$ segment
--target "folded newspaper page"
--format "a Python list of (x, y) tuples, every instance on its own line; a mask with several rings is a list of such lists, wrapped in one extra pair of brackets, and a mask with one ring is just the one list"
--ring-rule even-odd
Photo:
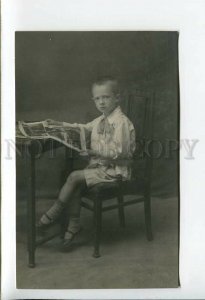
[(57, 141), (58, 141), (66, 146), (79, 152), (82, 150), (86, 150), (86, 144), (85, 131), (83, 127), (79, 125), (74, 127), (75, 126), (64, 126), (48, 125), (47, 121), (33, 122), (29, 122), (19, 121), (17, 122), (16, 131), (16, 136), (17, 138), (30, 139), (53, 139)]

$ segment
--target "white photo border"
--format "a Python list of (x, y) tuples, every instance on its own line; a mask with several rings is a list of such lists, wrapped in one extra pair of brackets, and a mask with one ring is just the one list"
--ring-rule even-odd
[[(205, 120), (204, 116), (205, 106), (205, 90), (204, 86), (205, 72), (205, 60), (204, 56), (205, 50), (205, 1), (201, 0), (161, 1), (115, 0), (111, 1), (103, 0), (96, 1), (70, 0), (37, 0), (33, 1), (23, 0), (2, 0), (2, 126), (2, 172), (1, 176), (2, 182), (2, 299), (6, 300), (11, 299), (201, 299), (205, 298), (205, 287), (204, 283), (205, 273), (205, 236), (204, 232), (205, 222), (204, 179), (205, 175), (204, 166), (204, 151), (205, 147), (204, 134)], [(183, 151), (180, 151), (180, 279), (181, 287), (174, 289), (158, 289), (86, 290), (24, 290), (16, 289), (16, 239), (15, 216), (16, 209), (15, 198), (15, 159), (6, 160), (6, 139), (14, 139), (15, 133), (15, 31), (72, 31), (70, 30), (83, 31), (91, 30), (146, 31), (179, 31), (180, 105), (180, 139), (198, 139), (199, 141), (195, 150), (195, 160), (186, 160)]]

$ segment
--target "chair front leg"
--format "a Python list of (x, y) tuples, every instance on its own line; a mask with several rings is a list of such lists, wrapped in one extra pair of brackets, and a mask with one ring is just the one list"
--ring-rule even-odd
[(97, 258), (100, 257), (99, 249), (100, 247), (100, 243), (102, 227), (102, 204), (101, 200), (100, 200), (96, 198), (94, 202), (94, 212), (95, 230), (95, 239), (94, 250), (93, 257)]

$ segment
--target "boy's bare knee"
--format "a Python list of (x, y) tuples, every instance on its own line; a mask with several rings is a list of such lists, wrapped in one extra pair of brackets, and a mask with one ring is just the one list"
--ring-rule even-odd
[(67, 179), (67, 181), (71, 181), (71, 182), (75, 181), (76, 175), (76, 171), (72, 171), (74, 172), (70, 173)]
[(80, 180), (81, 182), (82, 175), (82, 171), (81, 171), (75, 170), (77, 171), (74, 171), (68, 176), (67, 181), (68, 182), (75, 184), (79, 182)]

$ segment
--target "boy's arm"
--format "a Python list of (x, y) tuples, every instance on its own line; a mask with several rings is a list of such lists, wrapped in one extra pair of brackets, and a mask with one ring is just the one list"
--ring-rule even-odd
[(70, 127), (75, 128), (84, 127), (84, 128), (89, 130), (91, 126), (91, 124), (92, 122), (85, 124), (71, 123), (59, 121), (54, 120), (50, 119), (48, 119), (46, 120), (47, 126), (55, 126)]
[(118, 161), (125, 159), (131, 159), (135, 150), (135, 130), (132, 123), (126, 120), (124, 120), (116, 126), (115, 131), (115, 133), (111, 142), (109, 145), (109, 149), (102, 155), (109, 159), (116, 160), (114, 161), (120, 160)]
[(72, 123), (63, 122), (63, 126), (73, 127), (77, 128), (76, 127), (80, 128), (78, 127), (83, 127), (85, 129), (89, 131), (92, 131), (94, 122), (93, 121), (85, 124), (78, 123), (74, 123), (70, 124)]
[(65, 122), (53, 120), (54, 119), (47, 119), (45, 120), (48, 127), (49, 125), (50, 127), (55, 126), (63, 126), (61, 127), (65, 126), (64, 127), (68, 126), (69, 127), (73, 127), (73, 124)]
[(102, 147), (102, 150), (99, 143), (99, 147), (98, 151), (90, 149), (87, 149), (87, 155), (91, 156), (95, 156), (99, 158), (108, 163), (116, 162), (124, 164), (126, 160), (127, 161), (131, 159), (135, 150), (135, 131), (133, 126), (132, 123), (125, 122), (121, 122), (115, 129), (115, 133), (113, 137), (112, 142), (109, 143), (109, 148)]
[(62, 126), (65, 127), (69, 127), (78, 128), (79, 126), (79, 124), (75, 123), (62, 122)]
[(45, 121), (48, 127), (49, 126), (63, 126), (63, 122), (58, 121), (51, 119), (46, 119)]

